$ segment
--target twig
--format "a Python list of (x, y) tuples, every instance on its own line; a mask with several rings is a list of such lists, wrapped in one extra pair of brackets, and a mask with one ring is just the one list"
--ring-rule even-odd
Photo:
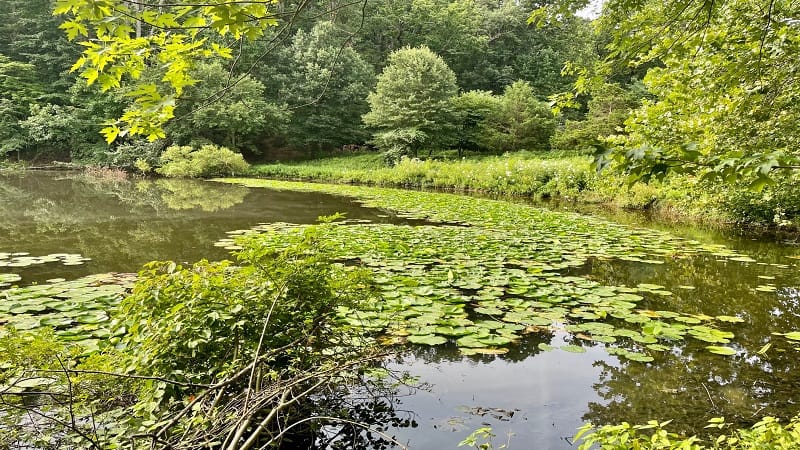
[(704, 388), (711, 403), (714, 410), (716, 411), (717, 409), (717, 407), (712, 398), (708, 389), (705, 384), (706, 383), (701, 383), (702, 387)]
[(371, 432), (375, 433), (388, 440), (399, 447), (404, 450), (408, 450), (409, 448), (398, 441), (393, 437), (389, 435), (360, 422), (329, 416), (315, 416), (298, 420), (284, 429), (280, 434), (269, 441), (260, 448), (260, 450), (265, 449), (275, 442), (275, 440), (279, 438), (291, 429), (304, 423), (319, 420), (326, 420), (334, 422), (340, 422), (345, 423), (359, 427)]

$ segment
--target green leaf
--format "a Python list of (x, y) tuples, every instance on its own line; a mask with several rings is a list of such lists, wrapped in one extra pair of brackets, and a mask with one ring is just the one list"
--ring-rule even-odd
[(408, 336), (407, 340), (412, 343), (417, 344), (429, 345), (434, 346), (443, 344), (447, 342), (447, 339), (441, 336), (430, 334), (425, 335), (412, 335)]
[(707, 346), (706, 349), (712, 353), (722, 355), (728, 356), (736, 354), (736, 350), (730, 347), (722, 346)]
[(565, 345), (560, 347), (562, 350), (573, 353), (584, 353), (587, 351), (584, 347), (576, 345)]
[(106, 142), (109, 144), (113, 143), (121, 133), (121, 129), (115, 125), (110, 126), (106, 127), (101, 130), (101, 134), (105, 137)]
[(791, 340), (800, 341), (800, 331), (792, 331), (794, 332), (782, 333), (772, 333), (774, 334), (783, 336)]

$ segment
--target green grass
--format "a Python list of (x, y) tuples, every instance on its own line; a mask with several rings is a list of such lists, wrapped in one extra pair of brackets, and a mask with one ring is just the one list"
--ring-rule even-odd
[(782, 178), (777, 185), (759, 193), (750, 192), (741, 187), (703, 182), (692, 176), (674, 176), (663, 182), (641, 183), (629, 186), (623, 176), (610, 172), (596, 173), (591, 166), (591, 156), (566, 152), (519, 152), (496, 156), (476, 155), (460, 159), (451, 154), (438, 155), (430, 159), (405, 159), (393, 167), (386, 167), (381, 154), (376, 152), (333, 157), (301, 162), (258, 165), (253, 167), (252, 175), (268, 178), (326, 182), (480, 193), (493, 195), (525, 197), (537, 199), (556, 198), (585, 203), (598, 203), (626, 209), (653, 211), (662, 216), (681, 221), (712, 223), (730, 223), (789, 228), (798, 228), (800, 221), (800, 186), (797, 174)]
[(253, 175), (271, 178), (310, 180), (344, 183), (352, 183), (392, 187), (428, 188), (466, 192), (478, 192), (502, 195), (541, 197), (572, 197), (585, 188), (591, 173), (589, 157), (577, 155), (547, 155), (527, 153), (499, 156), (487, 156), (445, 160), (433, 159), (405, 159), (393, 167), (387, 167), (383, 162), (382, 155), (369, 153), (343, 157), (336, 157), (297, 163), (262, 165), (253, 167)]

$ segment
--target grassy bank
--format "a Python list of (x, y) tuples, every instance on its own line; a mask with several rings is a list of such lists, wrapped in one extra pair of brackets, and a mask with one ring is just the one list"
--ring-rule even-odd
[(479, 192), (502, 195), (541, 197), (559, 196), (572, 197), (586, 188), (587, 183), (592, 174), (588, 157), (575, 155), (536, 155), (526, 153), (512, 156), (491, 156), (478, 158), (445, 160), (433, 159), (424, 160), (405, 159), (393, 167), (386, 167), (380, 154), (364, 154), (315, 160), (299, 163), (264, 165), (254, 167), (255, 174), (263, 177), (363, 184), (392, 187), (403, 187), (448, 190), (466, 192)]
[(756, 194), (740, 186), (712, 184), (687, 176), (675, 176), (664, 182), (640, 183), (629, 187), (621, 175), (609, 172), (597, 173), (591, 167), (591, 158), (585, 155), (562, 153), (522, 153), (455, 159), (404, 160), (392, 168), (385, 166), (381, 154), (365, 153), (292, 163), (283, 163), (253, 166), (253, 174), (260, 177), (444, 190), (459, 192), (473, 192), (495, 195), (528, 197), (536, 199), (556, 198), (585, 203), (594, 203), (635, 210), (648, 210), (665, 217), (685, 221), (709, 223), (728, 223), (751, 226), (796, 229), (800, 223), (800, 189), (797, 175), (780, 179), (777, 185)]

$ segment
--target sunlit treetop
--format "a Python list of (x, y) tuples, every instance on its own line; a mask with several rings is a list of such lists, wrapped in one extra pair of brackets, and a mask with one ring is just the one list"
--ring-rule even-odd
[(84, 49), (82, 55), (71, 68), (90, 85), (97, 83), (103, 91), (119, 88), (128, 80), (140, 80), (146, 70), (155, 70), (160, 75), (160, 82), (138, 82), (128, 94), (133, 103), (120, 118), (108, 124), (101, 132), (109, 143), (124, 135), (143, 135), (152, 140), (164, 137), (163, 125), (174, 116), (175, 99), (183, 93), (184, 88), (197, 82), (189, 75), (195, 61), (207, 58), (232, 58), (232, 50), (218, 42), (252, 40), (263, 36), (268, 27), (279, 25), (278, 19), (273, 10), (276, 0), (257, 1), (215, 0), (194, 1), (180, 0), (56, 0), (53, 14), (66, 16), (61, 26), (69, 39), (78, 42)]

